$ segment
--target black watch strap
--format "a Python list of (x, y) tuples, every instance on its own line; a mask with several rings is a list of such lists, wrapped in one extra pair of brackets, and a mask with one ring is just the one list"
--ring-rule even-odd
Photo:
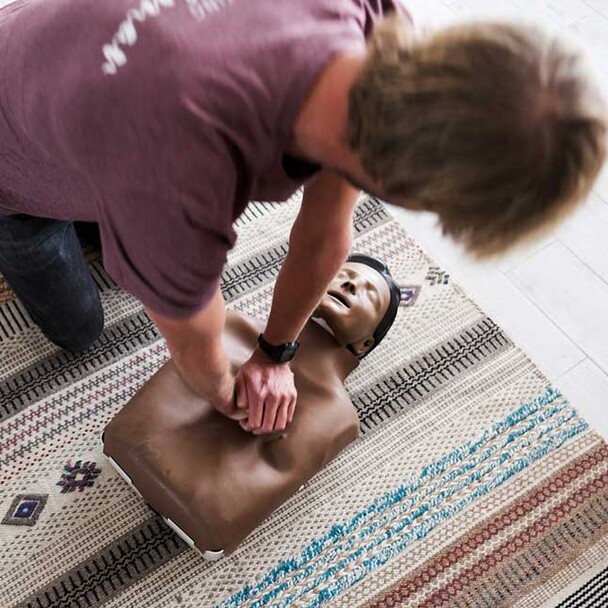
[(258, 335), (258, 343), (262, 351), (275, 363), (284, 363), (292, 360), (295, 356), (299, 347), (299, 342), (295, 341), (277, 345), (272, 344), (265, 340), (263, 334)]

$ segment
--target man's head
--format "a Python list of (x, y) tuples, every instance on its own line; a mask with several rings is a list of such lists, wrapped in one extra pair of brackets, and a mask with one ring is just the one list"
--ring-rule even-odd
[(352, 181), (364, 185), (363, 189), (393, 203), (437, 213), (445, 233), (464, 243), (470, 251), (480, 255), (501, 252), (513, 243), (554, 223), (588, 194), (606, 155), (607, 113), (579, 52), (532, 28), (493, 24), (457, 25), (417, 40), (398, 19), (384, 21), (373, 38), (366, 64), (350, 90), (348, 123), (349, 143), (364, 173), (349, 172)]
[(340, 344), (346, 347), (359, 358), (369, 354), (382, 340), (394, 322), (400, 300), (400, 290), (383, 261), (369, 256), (357, 254), (350, 256), (328, 287), (313, 316), (323, 319), (327, 324)]

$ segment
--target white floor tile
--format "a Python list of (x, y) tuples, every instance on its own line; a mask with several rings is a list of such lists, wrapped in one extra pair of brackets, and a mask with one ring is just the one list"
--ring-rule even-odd
[[(559, 20), (566, 24), (572, 23), (589, 15), (595, 15), (594, 9), (583, 0), (528, 0), (530, 4), (535, 5), (541, 10), (545, 9), (551, 13)], [(519, 3), (523, 10), (527, 10), (520, 0)]]
[(608, 18), (598, 13), (584, 17), (579, 20), (572, 26), (574, 30), (580, 34), (585, 42), (586, 46), (590, 49), (598, 66), (604, 71), (608, 70)]
[(556, 237), (555, 230), (548, 233), (544, 234), (522, 245), (517, 247), (505, 254), (495, 260), (495, 265), (501, 272), (506, 273), (513, 269), (555, 241)]
[(407, 8), (411, 13), (417, 26), (422, 28), (427, 27), (437, 27), (449, 24), (455, 21), (455, 14), (440, 0), (408, 0), (405, 4)]
[(588, 359), (584, 361), (558, 379), (555, 384), (569, 399), (579, 412), (604, 438), (608, 440), (608, 376), (596, 365)]
[(579, 258), (608, 283), (608, 204), (593, 195), (572, 217), (565, 221), (559, 232), (559, 240), (564, 244)]
[(552, 3), (540, 0), (446, 0), (446, 4), (456, 14), (459, 19), (476, 20), (507, 20), (513, 22), (522, 22), (532, 23), (551, 30), (560, 30), (594, 12), (591, 8), (580, 0), (556, 0)]
[(433, 216), (391, 208), (394, 214), (406, 229), (436, 261), (449, 271), (452, 277), (509, 335), (551, 379), (555, 379), (584, 359), (584, 353), (514, 285), (496, 266), (494, 262), (477, 262), (463, 252), (462, 248), (442, 236)]
[(508, 274), (528, 297), (572, 339), (580, 348), (604, 370), (608, 372), (608, 285), (604, 281), (562, 244), (557, 242), (550, 245), (520, 265)]
[[(606, 163), (601, 171), (597, 181), (594, 188), (595, 193), (602, 198), (602, 200), (608, 204), (608, 163)], [(607, 100), (608, 98), (608, 90), (607, 92)]]
[(466, 19), (485, 20), (490, 19), (527, 20), (534, 19), (530, 12), (524, 15), (518, 5), (514, 2), (510, 0), (493, 0), (491, 3), (486, 0), (445, 0), (446, 5), (456, 14), (459, 19), (466, 18)]
[(608, 0), (584, 0), (586, 4), (593, 8), (600, 13), (607, 17), (608, 17)]

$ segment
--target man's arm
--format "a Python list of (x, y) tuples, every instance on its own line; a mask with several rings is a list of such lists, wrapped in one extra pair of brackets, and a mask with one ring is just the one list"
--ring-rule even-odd
[(147, 312), (159, 329), (166, 341), (170, 352), (184, 381), (198, 394), (208, 399), (216, 409), (227, 415), (234, 413), (234, 380), (230, 367), (230, 363), (222, 342), (222, 335), (226, 315), (223, 297), (218, 286), (210, 302), (201, 310), (190, 317), (178, 320), (165, 317), (148, 309)]
[[(339, 270), (352, 245), (352, 215), (359, 193), (338, 174), (328, 170), (322, 170), (316, 180), (306, 187), (300, 211), (291, 231), (288, 254), (276, 281), (271, 310), (264, 335), (269, 343), (278, 344), (295, 341), (316, 307), (331, 280)], [(257, 349), (241, 369), (236, 377), (237, 407), (248, 408), (249, 417), (242, 427), (257, 433), (264, 433), (283, 430), (292, 419), (297, 396), (291, 371), (288, 364), (272, 364), (261, 350)]]

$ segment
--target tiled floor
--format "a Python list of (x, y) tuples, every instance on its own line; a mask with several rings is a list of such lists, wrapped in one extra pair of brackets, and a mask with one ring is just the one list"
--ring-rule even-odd
[[(608, 166), (604, 171), (591, 197), (577, 213), (555, 232), (522, 250), (492, 262), (476, 264), (451, 242), (442, 237), (431, 216), (393, 209), (404, 226), (420, 243), (512, 337), (568, 396), (589, 422), (608, 439)], [(468, 19), (503, 18), (532, 22), (546, 26), (583, 44), (590, 52), (597, 68), (601, 86), (608, 98), (608, 0), (404, 0), (418, 22), (431, 28)]]

